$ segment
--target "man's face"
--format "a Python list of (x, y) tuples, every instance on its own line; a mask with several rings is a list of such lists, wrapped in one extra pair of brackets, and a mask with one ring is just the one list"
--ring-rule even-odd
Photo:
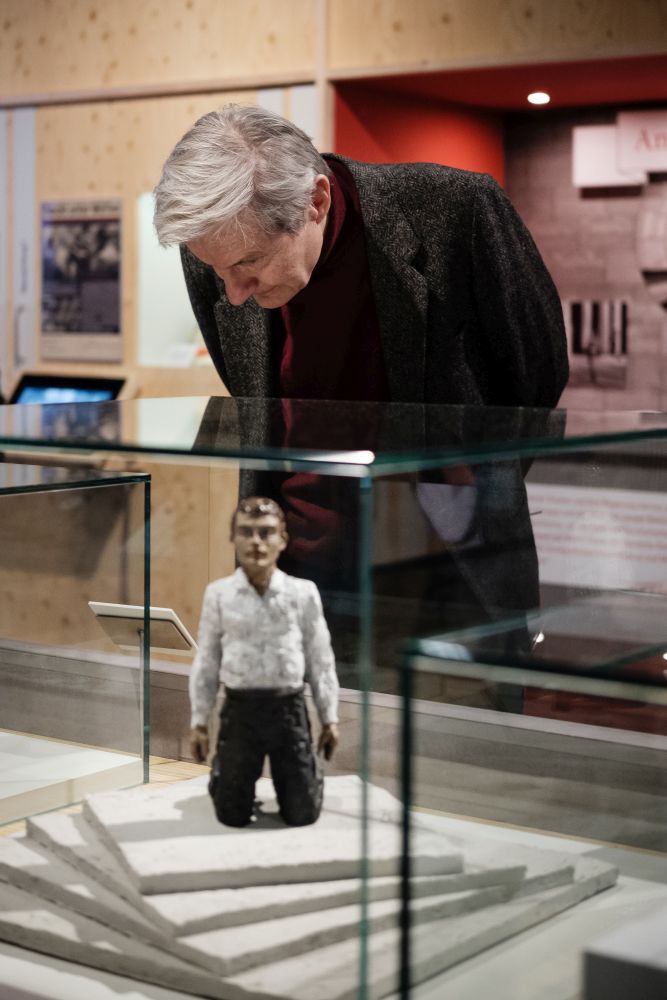
[(282, 521), (274, 515), (270, 514), (255, 517), (239, 512), (236, 516), (232, 539), (240, 565), (250, 577), (275, 567), (277, 560), (287, 544), (287, 540)]
[(277, 308), (285, 304), (307, 285), (321, 252), (326, 218), (330, 204), (330, 186), (327, 178), (320, 174), (316, 180), (312, 203), (307, 210), (304, 225), (296, 234), (267, 235), (255, 224), (250, 223), (226, 236), (204, 237), (191, 241), (187, 245), (191, 252), (204, 263), (211, 266), (224, 283), (227, 296), (232, 305), (240, 306), (251, 297), (263, 308)]

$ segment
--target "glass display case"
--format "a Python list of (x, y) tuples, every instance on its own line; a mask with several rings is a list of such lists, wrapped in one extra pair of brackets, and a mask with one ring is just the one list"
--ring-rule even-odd
[[(442, 970), (423, 995), (437, 997), (437, 990), (467, 997), (493, 978), (501, 997), (573, 996), (581, 987), (581, 969), (586, 949), (612, 927), (621, 941), (625, 926), (667, 903), (667, 642), (665, 638), (667, 594), (600, 588), (597, 592), (571, 595), (561, 605), (407, 643), (403, 677), (402, 799), (404, 804), (403, 993), (422, 978), (421, 967)], [(451, 948), (443, 947), (445, 925), (436, 943), (433, 927), (419, 923), (418, 879), (412, 874), (413, 836), (424, 822), (452, 838), (473, 862), (481, 847), (499, 868), (513, 858), (526, 866), (523, 876), (506, 903), (460, 921)], [(487, 946), (498, 945), (469, 975), (453, 967), (465, 954), (475, 955), (482, 924)], [(495, 707), (464, 709), (460, 691), (471, 692)], [(553, 858), (548, 883), (535, 877), (537, 867), (548, 863)], [(436, 683), (441, 697), (435, 725), (431, 694)], [(547, 947), (558, 953), (558, 963), (539, 960)], [(535, 927), (528, 944), (515, 930)], [(562, 918), (537, 927), (560, 912)]]
[(147, 607), (149, 584), (149, 478), (142, 474), (112, 473), (89, 468), (0, 462), (0, 667), (3, 685), (0, 706), (1, 771), (0, 824), (80, 800), (85, 793), (140, 783), (148, 771), (148, 664), (143, 664), (138, 636), (133, 650), (123, 652), (106, 638), (87, 602), (102, 600)]
[[(559, 956), (596, 906), (607, 915), (609, 928), (628, 910), (660, 900), (653, 857), (664, 860), (664, 733), (661, 707), (645, 694), (662, 687), (657, 650), (667, 648), (667, 504), (667, 417), (637, 413), (578, 413), (402, 404), (333, 403), (215, 397), (0, 409), (0, 449), (50, 460), (82, 461), (109, 472), (150, 472), (152, 485), (151, 604), (173, 608), (194, 635), (206, 583), (234, 571), (228, 524), (239, 494), (274, 497), (285, 509), (289, 538), (281, 568), (317, 583), (332, 637), (341, 687), (339, 748), (326, 770), (330, 813), (355, 821), (333, 844), (338, 851), (353, 830), (360, 880), (345, 898), (330, 889), (300, 892), (316, 901), (297, 927), (286, 914), (260, 928), (248, 918), (238, 929), (241, 949), (253, 936), (263, 947), (221, 969), (220, 957), (189, 953), (194, 969), (215, 967), (218, 979), (204, 987), (193, 971), (191, 992), (225, 996), (225, 989), (299, 1000), (394, 996), (440, 997), (451, 981), (454, 996), (475, 998), (514, 969), (509, 998), (569, 998), (576, 992), (575, 945), (566, 964)], [(166, 653), (152, 659), (154, 696), (162, 672), (171, 686), (154, 699), (152, 738), (184, 744), (188, 726), (184, 677)], [(438, 651), (471, 641), (474, 655), (443, 660)], [(571, 856), (597, 852), (581, 880)], [(320, 843), (320, 876), (333, 849)], [(175, 799), (164, 819), (186, 808)], [(303, 868), (302, 884), (313, 882), (313, 869)], [(126, 851), (118, 830), (113, 850)], [(645, 896), (632, 880), (651, 883)]]

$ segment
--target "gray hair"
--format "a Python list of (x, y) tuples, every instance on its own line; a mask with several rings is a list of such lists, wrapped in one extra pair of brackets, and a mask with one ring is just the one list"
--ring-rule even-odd
[(248, 217), (268, 234), (295, 233), (302, 228), (317, 174), (331, 175), (331, 171), (306, 134), (287, 119), (258, 107), (229, 104), (219, 111), (210, 112), (198, 120), (176, 145), (164, 165), (160, 180), (155, 190), (154, 224), (162, 246), (185, 243), (217, 232)]

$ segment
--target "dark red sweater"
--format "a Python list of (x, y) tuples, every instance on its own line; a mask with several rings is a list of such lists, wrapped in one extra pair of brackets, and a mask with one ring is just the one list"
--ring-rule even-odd
[(320, 257), (307, 286), (280, 309), (273, 329), (283, 347), (276, 352), (278, 359), (277, 384), (279, 397), (288, 398), (381, 401), (388, 400), (388, 388), (366, 253), (364, 228), (358, 197), (352, 176), (345, 166), (337, 161), (329, 161), (332, 172), (332, 199)]
[[(351, 175), (345, 166), (336, 161), (328, 161), (334, 175), (331, 181), (332, 199), (320, 257), (307, 286), (273, 315), (277, 394), (284, 399), (285, 443), (286, 447), (299, 447), (301, 430), (289, 404), (290, 399), (383, 401), (390, 398), (367, 260), (363, 222), (357, 192)], [(283, 480), (281, 490), (290, 540), (288, 554), (298, 567), (335, 558), (335, 549), (340, 544), (341, 508), (350, 504), (329, 477), (300, 473)]]

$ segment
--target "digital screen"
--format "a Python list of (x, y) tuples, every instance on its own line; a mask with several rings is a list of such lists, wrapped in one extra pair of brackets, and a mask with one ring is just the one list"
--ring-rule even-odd
[(110, 400), (114, 397), (113, 389), (97, 389), (51, 386), (25, 386), (16, 399), (15, 403), (59, 403), (82, 402), (94, 402)]
[(39, 373), (24, 373), (13, 390), (9, 402), (23, 404), (61, 404), (102, 402), (116, 399), (124, 384), (124, 378), (101, 377), (70, 375), (47, 375)]

